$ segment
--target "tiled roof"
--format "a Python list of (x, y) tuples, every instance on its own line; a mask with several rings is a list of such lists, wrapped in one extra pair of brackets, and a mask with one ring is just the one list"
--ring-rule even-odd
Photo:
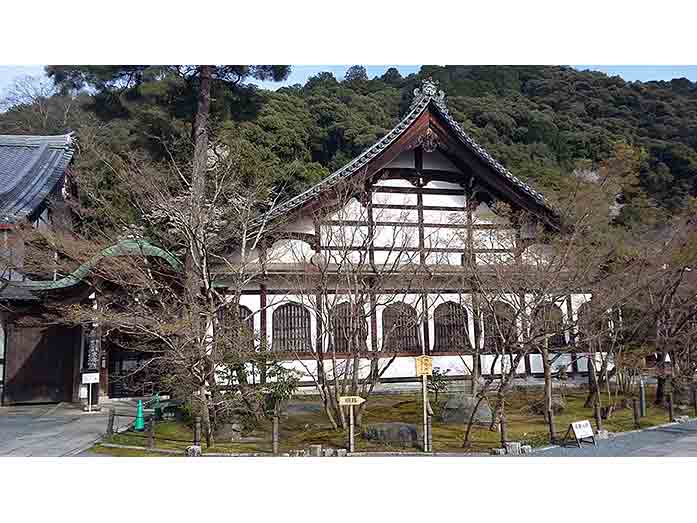
[(552, 211), (551, 207), (546, 201), (543, 195), (516, 177), (507, 169), (497, 161), (467, 133), (462, 128), (451, 116), (445, 103), (445, 94), (437, 88), (436, 84), (429, 79), (423, 82), (421, 89), (414, 89), (414, 99), (406, 116), (385, 136), (350, 162), (314, 186), (297, 196), (285, 202), (270, 212), (267, 218), (275, 218), (296, 209), (315, 197), (321, 192), (333, 186), (338, 182), (356, 172), (400, 137), (421, 114), (431, 105), (435, 108), (437, 113), (442, 116), (454, 133), (469, 150), (483, 161), (494, 171), (503, 177), (510, 183), (540, 204)]
[(0, 223), (13, 223), (20, 219), (31, 215), (38, 210), (62, 178), (73, 154), (71, 134), (55, 136), (28, 136), (0, 135)]
[(40, 299), (34, 294), (28, 290), (10, 283), (5, 285), (0, 281), (0, 301), (37, 301)]

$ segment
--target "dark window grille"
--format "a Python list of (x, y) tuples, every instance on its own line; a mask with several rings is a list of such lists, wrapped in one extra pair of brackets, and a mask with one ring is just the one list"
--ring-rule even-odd
[(231, 340), (232, 329), (239, 329), (240, 335), (243, 339), (246, 339), (247, 349), (254, 349), (254, 324), (252, 311), (247, 307), (243, 305), (239, 305), (237, 318), (232, 318), (230, 308), (224, 308), (219, 310), (218, 320), (224, 336), (229, 335)]
[(311, 352), (310, 314), (308, 310), (302, 305), (295, 303), (287, 303), (276, 308), (273, 313), (272, 342), (272, 350), (275, 352)]
[(505, 350), (512, 351), (518, 338), (517, 329), (515, 318), (515, 313), (512, 307), (505, 303), (496, 301), (491, 307), (493, 311), (487, 308), (484, 309), (483, 320), (483, 328), (484, 352), (491, 353), (500, 353)]
[(336, 352), (344, 352), (367, 351), (367, 340), (368, 331), (362, 307), (348, 302), (344, 302), (335, 306), (332, 311), (331, 315), (332, 327), (332, 337), (331, 341)]
[(468, 317), (466, 309), (462, 305), (449, 301), (440, 304), (434, 311), (434, 322), (435, 330), (434, 351), (441, 352), (462, 352), (471, 350), (471, 346), (468, 334)]
[(421, 353), (421, 337), (420, 339), (416, 310), (412, 307), (403, 303), (395, 303), (385, 307), (382, 317), (383, 319), (383, 350), (389, 352), (406, 352)]
[(564, 327), (563, 314), (561, 310), (557, 305), (551, 304), (547, 304), (540, 307), (535, 315), (535, 320), (540, 333), (544, 338), (548, 348), (550, 349), (563, 347), (567, 344), (565, 336)]

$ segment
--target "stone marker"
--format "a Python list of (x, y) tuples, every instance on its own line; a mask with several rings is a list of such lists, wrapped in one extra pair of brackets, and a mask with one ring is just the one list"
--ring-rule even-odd
[(314, 457), (321, 457), (322, 455), (322, 445), (320, 444), (314, 444), (309, 446), (308, 455)]
[(229, 441), (236, 442), (242, 440), (242, 425), (238, 422), (234, 422), (230, 423), (226, 423), (216, 430), (215, 435), (215, 440)]
[[(468, 422), (477, 402), (476, 398), (470, 395), (464, 394), (457, 394), (449, 397), (440, 415), (440, 420), (444, 423), (464, 424)], [(485, 399), (480, 404), (474, 417), (473, 424), (482, 425), (487, 425), (491, 423), (493, 418), (492, 410)]]
[(387, 422), (368, 425), (362, 435), (367, 439), (380, 442), (404, 447), (417, 446), (419, 440), (416, 425), (412, 424), (397, 422)]
[(506, 442), (505, 445), (506, 454), (509, 455), (520, 455), (521, 453), (521, 443), (519, 442)]
[(185, 452), (187, 457), (199, 457), (202, 455), (201, 446), (199, 445), (192, 445), (188, 447), (187, 447)]

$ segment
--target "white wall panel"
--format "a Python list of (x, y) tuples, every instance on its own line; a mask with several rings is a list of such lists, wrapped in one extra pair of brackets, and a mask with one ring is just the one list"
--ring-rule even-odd
[[(372, 200), (373, 204), (386, 205), (410, 205), (417, 206), (417, 195), (412, 193), (395, 193), (379, 192), (377, 191), (372, 193)], [(409, 187), (413, 188), (409, 182), (404, 181)], [(391, 180), (395, 182), (400, 180)]]
[(465, 226), (467, 223), (467, 217), (465, 211), (447, 211), (427, 210), (423, 210), (424, 222), (425, 223), (444, 225), (452, 224)]
[(463, 208), (465, 205), (465, 199), (464, 195), (444, 194), (423, 194), (423, 205), (428, 206), (435, 206), (450, 207)]

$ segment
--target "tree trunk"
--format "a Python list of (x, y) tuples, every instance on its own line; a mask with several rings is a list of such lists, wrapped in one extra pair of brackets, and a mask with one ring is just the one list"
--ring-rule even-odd
[[(201, 320), (198, 307), (205, 296), (202, 289), (203, 283), (199, 269), (202, 265), (202, 255), (197, 242), (200, 234), (201, 222), (200, 217), (205, 199), (205, 172), (207, 159), (208, 141), (208, 123), (210, 108), (210, 94), (212, 74), (212, 66), (201, 66), (197, 110), (192, 131), (194, 138), (194, 152), (191, 175), (190, 200), (190, 226), (194, 234), (194, 238), (186, 250), (184, 275), (187, 313), (192, 329), (201, 338), (191, 341), (198, 346), (203, 360), (207, 359), (206, 352), (208, 348), (203, 338), (205, 334), (205, 326), (201, 326)], [(206, 394), (206, 387), (204, 383), (199, 389), (202, 418), (208, 446), (212, 445), (213, 440), (210, 414)]]
[(214, 438), (212, 433), (212, 429), (209, 408), (207, 398), (207, 391), (205, 386), (201, 386), (199, 389), (199, 397), (201, 408), (201, 412), (202, 422), (204, 429), (206, 439), (206, 443), (208, 448), (212, 447), (214, 444)]
[(595, 362), (589, 360), (588, 369), (589, 386), (589, 390), (588, 395), (584, 404), (584, 408), (589, 408), (593, 406), (596, 402), (599, 395), (599, 387), (598, 380), (595, 367)]
[(545, 420), (547, 420), (547, 413), (552, 409), (552, 382), (551, 365), (549, 359), (549, 352), (546, 347), (542, 347), (542, 354), (544, 377), (544, 404)]

